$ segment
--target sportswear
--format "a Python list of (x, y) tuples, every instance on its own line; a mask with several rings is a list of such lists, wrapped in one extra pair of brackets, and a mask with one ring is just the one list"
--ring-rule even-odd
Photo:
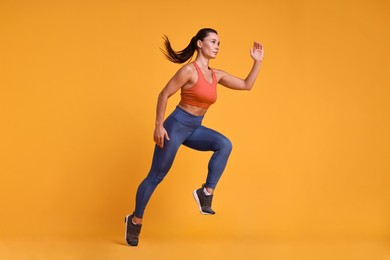
[(197, 70), (198, 78), (197, 82), (192, 86), (188, 88), (181, 88), (181, 103), (193, 106), (204, 108), (209, 108), (217, 99), (217, 91), (216, 87), (217, 85), (217, 81), (216, 76), (213, 70), (211, 70), (213, 79), (212, 83), (209, 83), (204, 76), (202, 72), (196, 62), (193, 62), (193, 64)]

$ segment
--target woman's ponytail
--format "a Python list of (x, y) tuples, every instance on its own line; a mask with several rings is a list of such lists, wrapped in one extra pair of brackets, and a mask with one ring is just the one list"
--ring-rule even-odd
[(217, 33), (214, 29), (209, 28), (205, 28), (203, 29), (202, 29), (192, 38), (190, 42), (186, 48), (180, 51), (175, 51), (172, 47), (170, 42), (167, 36), (165, 34), (163, 38), (165, 50), (163, 48), (162, 51), (163, 53), (168, 60), (175, 63), (183, 63), (191, 59), (197, 49), (196, 47), (197, 45), (197, 40), (203, 40), (210, 32), (214, 33), (218, 34)]
[(190, 42), (186, 48), (180, 51), (174, 51), (168, 38), (165, 34), (163, 38), (164, 42), (165, 50), (162, 50), (167, 59), (172, 62), (177, 63), (183, 63), (192, 58), (193, 55), (196, 49), (196, 41), (195, 36), (192, 38)]

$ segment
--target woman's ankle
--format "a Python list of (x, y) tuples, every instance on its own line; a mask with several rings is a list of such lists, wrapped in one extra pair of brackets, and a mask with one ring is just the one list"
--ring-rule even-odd
[(135, 216), (133, 216), (132, 220), (133, 224), (141, 225), (142, 223), (142, 218), (139, 218)]
[(213, 195), (214, 191), (214, 189), (207, 187), (205, 187), (204, 190), (207, 191), (206, 195)]

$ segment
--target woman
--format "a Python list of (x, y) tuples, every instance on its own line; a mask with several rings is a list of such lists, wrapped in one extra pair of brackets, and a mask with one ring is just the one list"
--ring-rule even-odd
[[(221, 70), (211, 69), (208, 64), (210, 60), (215, 58), (219, 50), (220, 41), (217, 32), (209, 27), (200, 30), (185, 49), (177, 52), (172, 49), (169, 39), (165, 37), (165, 54), (167, 59), (175, 63), (183, 63), (191, 59), (196, 50), (197, 55), (194, 61), (183, 66), (177, 72), (169, 81), (158, 97), (154, 135), (155, 147), (152, 164), (150, 171), (138, 188), (136, 196), (136, 205), (134, 213), (125, 217), (126, 229), (125, 239), (128, 245), (137, 246), (145, 207), (157, 185), (163, 180), (171, 166), (179, 146), (183, 145), (197, 150), (214, 152), (209, 162), (206, 182), (200, 188), (192, 192), (202, 214), (215, 214), (211, 207), (214, 190), (224, 170), (232, 148), (231, 142), (223, 135), (200, 124), (210, 105), (216, 101), (217, 95), (216, 89), (217, 83), (229, 88), (237, 90), (250, 90), (253, 86), (259, 72), (263, 57), (263, 46), (256, 41), (249, 53), (254, 61), (253, 65), (246, 79), (240, 79)], [(168, 98), (176, 93), (181, 88), (181, 100), (174, 111), (164, 120)]]

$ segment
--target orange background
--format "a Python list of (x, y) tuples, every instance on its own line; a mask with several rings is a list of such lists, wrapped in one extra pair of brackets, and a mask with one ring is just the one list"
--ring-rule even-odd
[[(242, 92), (219, 88), (219, 100), (207, 113), (204, 124), (225, 134), (234, 144), (229, 163), (216, 191), (214, 205), (217, 215), (208, 218), (199, 214), (190, 192), (204, 182), (209, 154), (181, 148), (169, 174), (153, 195), (145, 213), (143, 237), (202, 236), (206, 231), (210, 237), (221, 238), (227, 237), (273, 239), (350, 238), (389, 239), (390, 229), (390, 137), (389, 18), (390, 4), (385, 0), (361, 1), (242, 1), (231, 3), (223, 1), (197, 1), (190, 5), (181, 1), (134, 2), (130, 1), (0, 1), (0, 79), (1, 147), (0, 228), (2, 236), (36, 235), (93, 236), (123, 236), (123, 216), (133, 211), (136, 189), (149, 170), (154, 144), (152, 139), (157, 95), (179, 66), (168, 62), (160, 52), (163, 33), (169, 36), (175, 49), (183, 49), (200, 27), (216, 28), (221, 39), (220, 54), (210, 65), (244, 78), (253, 64), (248, 53), (254, 39), (263, 42), (265, 49), (265, 57), (259, 77), (252, 92)], [(179, 94), (170, 99), (167, 114), (177, 105)]]

